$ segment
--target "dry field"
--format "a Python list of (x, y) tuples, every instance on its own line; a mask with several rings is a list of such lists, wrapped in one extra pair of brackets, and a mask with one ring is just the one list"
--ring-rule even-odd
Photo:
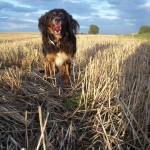
[(39, 74), (39, 69), (43, 68), (43, 56), (41, 52), (41, 36), (37, 33), (1, 33), (0, 36), (0, 150), (18, 150), (22, 149), (31, 150), (104, 150), (150, 150), (150, 41), (139, 40), (132, 37), (119, 36), (89, 35), (77, 35), (77, 53), (72, 66), (71, 87), (66, 87), (57, 83), (58, 76), (48, 81), (43, 79), (43, 74)]

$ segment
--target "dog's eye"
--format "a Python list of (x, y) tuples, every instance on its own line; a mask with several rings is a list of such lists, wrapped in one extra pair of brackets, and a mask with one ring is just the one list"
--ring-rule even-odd
[(62, 20), (63, 19), (65, 18), (64, 14), (60, 13), (59, 16)]
[(55, 18), (56, 14), (54, 14), (56, 13), (52, 14), (52, 18)]

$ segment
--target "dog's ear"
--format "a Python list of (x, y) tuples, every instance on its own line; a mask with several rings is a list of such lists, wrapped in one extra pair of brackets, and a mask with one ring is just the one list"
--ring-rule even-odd
[(78, 29), (79, 31), (79, 24), (78, 23), (75, 19), (74, 20), (70, 14), (70, 24), (69, 22), (70, 26), (70, 27), (73, 31), (73, 33), (77, 33)]
[(45, 14), (40, 17), (39, 20), (38, 27), (39, 29), (43, 34), (47, 32), (47, 16), (48, 16), (46, 12)]
[(69, 30), (71, 30), (71, 32), (75, 33), (73, 34), (77, 33), (78, 29), (79, 29), (79, 25), (77, 21), (75, 19), (74, 20), (72, 16), (67, 13), (67, 17), (69, 25)]

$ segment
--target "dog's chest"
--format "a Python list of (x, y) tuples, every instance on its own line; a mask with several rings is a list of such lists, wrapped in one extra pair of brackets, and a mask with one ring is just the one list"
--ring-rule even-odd
[(58, 52), (55, 59), (55, 63), (57, 67), (60, 67), (69, 59), (71, 58), (64, 52)]

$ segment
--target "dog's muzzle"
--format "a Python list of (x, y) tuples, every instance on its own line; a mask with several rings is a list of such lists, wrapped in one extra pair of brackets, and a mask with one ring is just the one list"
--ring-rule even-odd
[(61, 18), (59, 17), (55, 17), (53, 21), (53, 29), (55, 33), (56, 34), (60, 34), (61, 32), (61, 27), (62, 29), (61, 22)]

